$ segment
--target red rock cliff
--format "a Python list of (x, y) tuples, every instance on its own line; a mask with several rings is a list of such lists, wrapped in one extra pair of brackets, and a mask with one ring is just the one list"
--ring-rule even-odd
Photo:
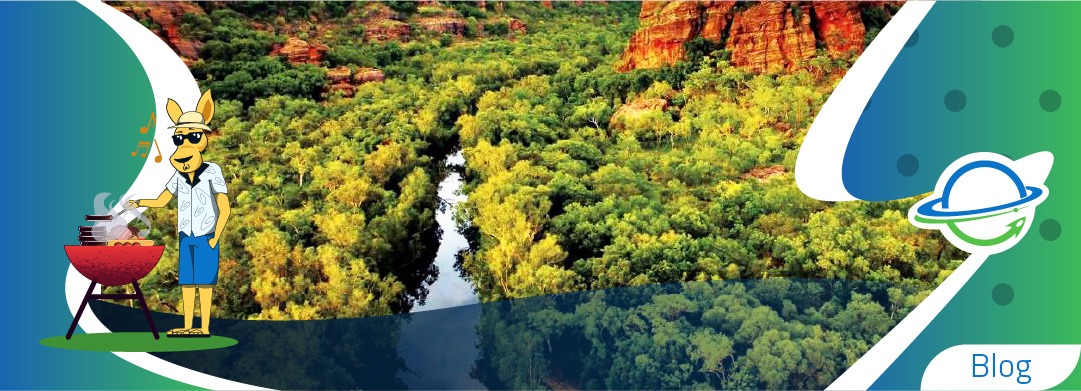
[(183, 60), (188, 61), (195, 59), (202, 45), (200, 42), (188, 40), (182, 37), (179, 27), (185, 14), (205, 15), (204, 10), (196, 4), (191, 2), (149, 2), (145, 3), (132, 3), (116, 4), (112, 6), (137, 21), (149, 21), (155, 25), (153, 31), (167, 43)]
[(811, 7), (807, 5), (791, 4), (776, 2), (768, 2), (755, 5), (740, 13), (734, 15), (727, 46), (732, 52), (731, 62), (737, 66), (743, 66), (762, 71), (777, 67), (789, 69), (795, 67), (802, 61), (813, 57), (816, 49), (816, 38), (810, 22), (809, 12)]
[[(696, 37), (723, 44), (732, 52), (731, 63), (758, 71), (782, 68), (793, 69), (816, 55), (816, 47), (823, 46), (830, 55), (838, 56), (851, 52), (860, 53), (863, 49), (863, 43), (866, 30), (861, 18), (860, 4), (856, 2), (765, 2), (748, 4), (731, 1), (648, 1), (643, 3), (639, 17), (639, 28), (632, 37), (622, 59), (619, 70), (626, 71), (641, 68), (653, 68), (676, 63), (685, 57), (684, 44)], [(863, 6), (883, 7), (883, 4), (868, 4)]]
[(699, 36), (716, 41), (720, 41), (729, 21), (735, 2), (683, 1), (664, 2), (658, 1), (642, 2), (640, 14), (640, 27), (632, 37), (619, 70), (624, 71), (639, 68), (654, 68), (674, 63), (682, 59), (685, 53), (684, 44), (694, 38)]
[(321, 63), (325, 54), (330, 49), (326, 45), (309, 43), (296, 37), (290, 37), (284, 45), (274, 45), (270, 54), (273, 56), (280, 55), (285, 57), (287, 61), (295, 65), (306, 63), (315, 64)]

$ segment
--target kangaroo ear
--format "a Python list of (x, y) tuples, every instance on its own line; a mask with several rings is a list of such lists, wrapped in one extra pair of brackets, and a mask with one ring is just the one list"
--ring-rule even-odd
[(176, 124), (183, 112), (178, 103), (172, 99), (168, 99), (166, 107), (167, 113), (170, 119)]
[(205, 124), (209, 125), (214, 114), (214, 104), (211, 97), (211, 91), (207, 90), (201, 97), (197, 105), (197, 111), (203, 115)]

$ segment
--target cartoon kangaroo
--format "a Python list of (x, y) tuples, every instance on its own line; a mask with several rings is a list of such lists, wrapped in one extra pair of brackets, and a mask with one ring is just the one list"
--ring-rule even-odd
[[(172, 140), (177, 149), (170, 157), (170, 163), (177, 171), (165, 185), (165, 189), (157, 199), (145, 199), (128, 201), (127, 208), (148, 207), (166, 207), (175, 196), (177, 200), (177, 230), (179, 238), (179, 281), (182, 291), (184, 327), (167, 331), (167, 337), (210, 337), (209, 329), (212, 289), (217, 282), (219, 263), (219, 252), (218, 243), (231, 213), (226, 184), (221, 168), (217, 164), (204, 161), (202, 154), (208, 146), (207, 133), (212, 129), (208, 126), (214, 114), (214, 105), (209, 89), (199, 99), (196, 111), (183, 112), (178, 103), (169, 98), (166, 107), (169, 118), (175, 123)], [(194, 308), (197, 290), (200, 303), (201, 329), (193, 328)]]

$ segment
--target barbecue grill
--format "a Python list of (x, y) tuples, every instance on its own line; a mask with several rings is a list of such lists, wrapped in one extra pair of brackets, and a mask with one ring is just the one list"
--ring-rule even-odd
[[(165, 246), (117, 245), (109, 246), (70, 245), (64, 246), (68, 259), (75, 269), (92, 282), (87, 291), (65, 337), (70, 340), (85, 308), (92, 299), (134, 299), (138, 300), (155, 339), (159, 339), (159, 335), (153, 321), (144, 296), (137, 281), (145, 276), (158, 264)], [(93, 294), (94, 288), (99, 284), (106, 286), (118, 286), (130, 284), (134, 287), (135, 294)]]

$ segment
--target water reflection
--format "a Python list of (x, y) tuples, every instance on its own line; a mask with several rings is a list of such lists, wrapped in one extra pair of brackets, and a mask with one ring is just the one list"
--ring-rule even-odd
[(441, 201), (436, 220), (442, 234), (434, 264), (438, 269), (438, 278), (429, 284), (426, 302), (412, 307), (415, 312), (446, 308), (478, 303), (478, 299), (470, 282), (466, 280), (456, 266), (456, 257), (459, 251), (469, 246), (467, 240), (458, 230), (453, 216), (454, 210), (459, 203), (465, 201), (467, 197), (459, 193), (462, 183), (460, 168), (464, 166), (465, 161), (462, 153), (459, 151), (448, 156), (445, 165), (447, 174), (439, 186), (438, 195)]
[[(238, 341), (238, 345), (230, 348), (203, 351), (168, 353), (152, 353), (157, 357), (203, 373), (257, 386), (278, 389), (404, 389), (408, 387), (398, 373), (409, 372), (399, 351), (399, 330), (404, 319), (400, 316), (382, 316), (353, 319), (307, 321), (251, 321), (224, 319), (214, 319), (211, 331), (216, 334), (230, 336)], [(132, 308), (96, 301), (90, 307), (110, 330), (144, 332), (147, 325), (135, 322), (138, 311)], [(166, 329), (183, 326), (183, 319), (178, 315), (155, 313), (154, 319), (159, 328)]]
[(460, 307), (415, 313), (409, 316), (402, 328), (399, 350), (409, 370), (398, 373), (410, 389), (423, 390), (461, 389), (473, 390), (486, 388), (483, 384), (473, 378), (471, 371), (478, 356), (476, 327), (483, 307), (475, 304)]
[[(155, 353), (160, 358), (207, 374), (264, 387), (283, 389), (570, 389), (776, 388), (793, 389), (823, 389), (907, 314), (921, 292), (915, 287), (869, 282), (771, 279), (755, 281), (701, 282), (643, 286), (545, 296), (389, 316), (317, 321), (259, 321), (215, 320), (213, 332), (239, 340), (232, 348), (197, 352)], [(92, 308), (105, 325), (115, 331), (144, 331), (146, 325), (139, 310), (106, 303), (93, 303)], [(158, 313), (154, 319), (164, 330), (182, 324), (180, 316)]]

